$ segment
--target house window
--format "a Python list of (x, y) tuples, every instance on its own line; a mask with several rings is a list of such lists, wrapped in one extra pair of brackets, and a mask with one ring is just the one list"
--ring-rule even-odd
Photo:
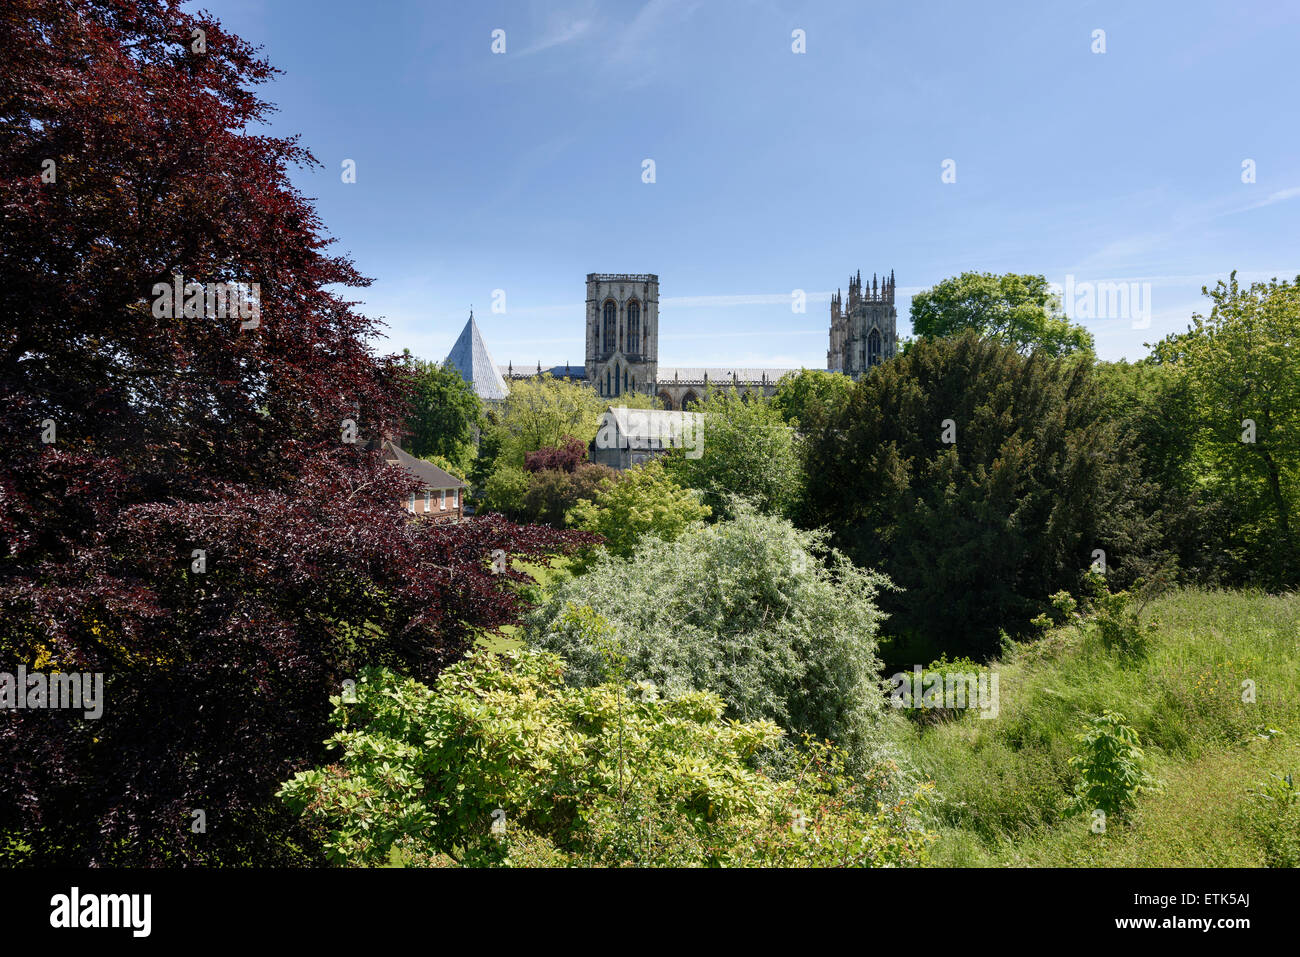
[(447, 490), (443, 488), (440, 492), (440, 510), (446, 510), (447, 506)]
[(452, 489), (452, 508), (457, 509), (459, 505), (458, 500), (458, 489)]
[(408, 505), (408, 511), (414, 514), (415, 508), (415, 502), (416, 496), (414, 492), (410, 494)]
[(431, 510), (431, 489), (426, 489), (424, 497), (424, 511), (427, 512)]

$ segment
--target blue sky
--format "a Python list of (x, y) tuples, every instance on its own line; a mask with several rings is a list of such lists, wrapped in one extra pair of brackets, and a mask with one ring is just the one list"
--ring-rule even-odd
[[(1300, 274), (1300, 63), (1300, 4), (1289, 2), (900, 3), (550, 0), (546, 2), (342, 2), (338, 0), (209, 0), (198, 4), (263, 51), (284, 74), (261, 90), (278, 108), (273, 131), (299, 134), (325, 167), (293, 174), (331, 232), (375, 284), (360, 293), (366, 312), (388, 323), (380, 348), (442, 359), (462, 328), (470, 303), (498, 363), (582, 363), (584, 279), (587, 272), (652, 272), (660, 275), (660, 365), (825, 366), (829, 296), (853, 272), (896, 271), (901, 334), (907, 334), (909, 294), (965, 270), (1038, 273), (1061, 285), (1106, 282), (1149, 284), (1150, 313), (1085, 319), (1103, 359), (1134, 358), (1203, 307), (1200, 288), (1236, 268), (1244, 279)], [(343, 160), (356, 162), (356, 183), (341, 182)], [(505, 30), (505, 54), (492, 53), (492, 32)], [(806, 313), (790, 308), (796, 288), (807, 292)], [(792, 52), (794, 30), (805, 31), (806, 53)], [(490, 310), (496, 289), (505, 290), (505, 313)], [(955, 161), (956, 182), (942, 182), (944, 160)], [(645, 159), (655, 161), (655, 183), (642, 182)], [(1255, 183), (1242, 182), (1246, 160), (1254, 160)], [(1103, 29), (1105, 53), (1092, 52)]]

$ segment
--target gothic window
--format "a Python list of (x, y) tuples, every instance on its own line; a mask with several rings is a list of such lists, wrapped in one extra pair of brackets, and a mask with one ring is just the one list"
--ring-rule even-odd
[(603, 310), (603, 328), (602, 345), (603, 351), (606, 355), (615, 348), (615, 331), (617, 307), (613, 299), (605, 302)]
[(603, 395), (608, 396), (611, 394), (610, 389), (610, 371), (607, 369), (605, 376)]
[(881, 361), (881, 337), (878, 329), (872, 329), (868, 337), (868, 365), (871, 366), (879, 365)]
[(627, 306), (628, 326), (627, 352), (636, 355), (641, 354), (640, 343), (640, 310), (639, 303), (633, 301)]

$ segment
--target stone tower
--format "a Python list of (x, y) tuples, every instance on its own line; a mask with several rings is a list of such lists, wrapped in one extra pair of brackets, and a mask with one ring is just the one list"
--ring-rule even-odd
[(614, 397), (627, 392), (652, 393), (657, 376), (658, 298), (658, 276), (651, 274), (588, 274), (586, 281), (586, 380), (603, 397)]
[(847, 308), (839, 290), (832, 298), (827, 367), (829, 371), (845, 373), (856, 379), (872, 367), (894, 356), (897, 349), (895, 294), (895, 282), (892, 270), (887, 278), (874, 276), (870, 285), (865, 285), (860, 273), (849, 278), (849, 296)]

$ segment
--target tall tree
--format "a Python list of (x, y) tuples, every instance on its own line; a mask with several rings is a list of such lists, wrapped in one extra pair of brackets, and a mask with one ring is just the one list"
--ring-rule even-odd
[(598, 430), (598, 415), (609, 404), (586, 385), (544, 375), (512, 382), (508, 396), (490, 417), (488, 447), (494, 456), (493, 465), (522, 468), (527, 454), (548, 447), (560, 447), (574, 436), (585, 445), (595, 437)]
[(1022, 633), (1056, 590), (1081, 587), (1095, 548), (1102, 548), (1113, 565), (1148, 547), (1125, 493), (1133, 477), (1115, 455), (1115, 425), (1108, 419), (1090, 364), (1019, 353), (1011, 346), (967, 332), (961, 337), (918, 341), (908, 354), (882, 366), (860, 382), (839, 414), (810, 425), (807, 446), (808, 522), (831, 529), (837, 545), (859, 564), (885, 571), (904, 591), (881, 596), (893, 632), (961, 654), (996, 651), (999, 628)]
[(1194, 314), (1188, 332), (1170, 337), (1156, 349), (1159, 356), (1186, 374), (1194, 410), (1198, 458), (1221, 495), (1242, 505), (1245, 521), (1238, 531), (1239, 543), (1255, 557), (1258, 571), (1274, 585), (1300, 583), (1300, 531), (1295, 527), (1300, 503), (1300, 277), (1294, 282), (1259, 282), (1243, 289), (1233, 272), (1228, 281), (1203, 290), (1213, 303), (1209, 316)]
[(771, 403), (787, 423), (797, 426), (811, 415), (816, 414), (815, 406), (824, 406), (827, 415), (845, 403), (854, 385), (853, 379), (844, 374), (822, 370), (801, 369), (797, 372), (788, 373), (779, 380)]
[(406, 423), (409, 434), (405, 444), (410, 453), (419, 457), (441, 456), (463, 467), (467, 465), (482, 411), (478, 397), (455, 369), (447, 364), (416, 359), (407, 352), (403, 357), (404, 366), (412, 378), (411, 401)]
[(802, 484), (798, 442), (793, 430), (769, 400), (746, 400), (728, 389), (712, 391), (690, 411), (702, 416), (697, 450), (674, 448), (663, 459), (666, 472), (682, 485), (701, 491), (703, 501), (717, 518), (733, 515), (732, 497), (746, 498), (765, 514), (784, 516), (792, 514), (801, 502)]
[[(239, 863), (299, 860), (310, 846), (272, 797), (285, 772), (320, 760), (326, 726), (320, 702), (368, 662), (383, 660), (410, 674), (434, 675), (468, 646), (477, 632), (514, 619), (513, 572), (493, 576), (489, 556), (495, 548), (539, 557), (565, 545), (562, 536), (496, 521), (445, 526), (409, 521), (398, 506), (412, 482), (348, 439), (399, 431), (405, 401), (398, 360), (371, 353), (375, 325), (332, 289), (365, 285), (348, 260), (331, 254), (314, 209), (289, 183), (287, 168), (316, 162), (296, 141), (253, 132), (271, 108), (251, 91), (275, 72), (246, 42), (170, 0), (12, 0), (0, 16), (0, 615), (0, 667), (104, 675), (103, 715), (87, 719), (81, 710), (32, 708), (6, 713), (0, 723), (0, 821), (6, 857), (45, 863)], [(245, 289), (245, 315), (226, 308)]]
[(919, 337), (943, 337), (957, 335), (969, 328), (982, 336), (1008, 341), (1022, 352), (1040, 349), (1053, 356), (1093, 351), (1093, 336), (1081, 326), (1069, 322), (1043, 276), (965, 272), (959, 276), (946, 279), (913, 297), (910, 312), (914, 332)]

